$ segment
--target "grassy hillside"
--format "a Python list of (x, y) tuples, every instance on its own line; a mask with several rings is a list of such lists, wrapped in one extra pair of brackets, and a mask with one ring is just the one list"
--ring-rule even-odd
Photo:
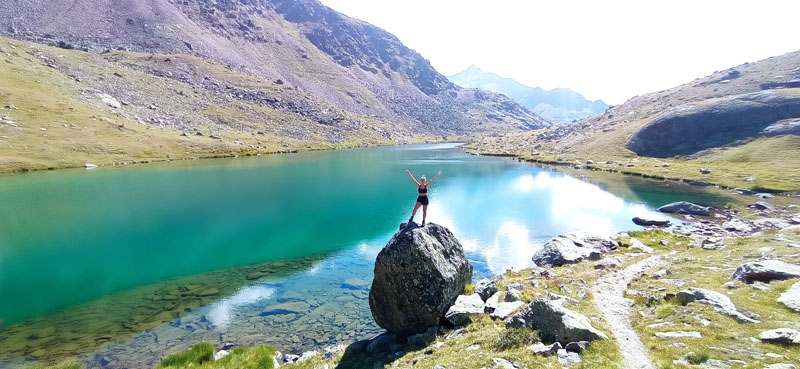
[[(632, 138), (643, 128), (663, 120), (666, 115), (693, 109), (706, 109), (711, 113), (718, 108), (714, 104), (734, 96), (747, 96), (764, 91), (793, 99), (800, 98), (800, 89), (793, 85), (800, 76), (800, 51), (731, 68), (671, 89), (635, 97), (621, 105), (612, 107), (604, 113), (575, 123), (550, 129), (476, 138), (469, 147), (476, 153), (508, 155), (549, 163), (577, 164), (576, 160), (584, 164), (589, 160), (594, 161), (597, 168), (668, 178), (699, 180), (731, 187), (756, 187), (796, 192), (800, 192), (800, 164), (796, 159), (800, 156), (800, 139), (796, 128), (779, 134), (757, 134), (739, 138), (730, 142), (682, 156), (655, 158), (641, 157), (627, 148)], [(735, 134), (720, 127), (721, 132), (715, 132), (713, 126), (704, 133), (673, 131), (672, 136), (689, 140), (705, 139), (713, 134)], [(796, 126), (800, 113), (794, 108), (787, 113), (796, 117), (779, 121), (786, 126)], [(700, 174), (700, 168), (711, 169), (711, 174)], [(745, 182), (746, 177), (755, 177), (757, 182)], [(672, 127), (665, 125), (661, 130), (668, 132)], [(697, 124), (706, 124), (701, 118)], [(746, 109), (740, 105), (731, 107)]]
[[(313, 149), (415, 142), (432, 137), (414, 134), (408, 124), (348, 113), (328, 120), (325, 104), (289, 88), (228, 69), (221, 65), (190, 56), (171, 56), (118, 52), (101, 55), (0, 38), (0, 46), (6, 51), (0, 54), (0, 135), (0, 172), (32, 170), (81, 166), (85, 163), (115, 164)], [(258, 100), (259, 93), (289, 104), (285, 106)], [(121, 105), (113, 107), (103, 102), (100, 95), (110, 95)]]

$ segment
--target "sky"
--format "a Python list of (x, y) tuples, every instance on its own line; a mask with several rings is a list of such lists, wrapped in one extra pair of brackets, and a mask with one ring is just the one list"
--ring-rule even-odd
[(474, 64), (484, 70), (514, 79), (526, 85), (548, 89), (567, 86), (591, 100), (601, 99), (610, 104), (619, 104), (634, 96), (680, 85), (723, 69), (800, 49), (800, 31), (797, 20), (800, 9), (800, 0), (769, 0), (753, 1), (727, 0), (617, 1), (581, 0), (546, 1), (526, 0), (320, 0), (326, 5), (349, 16), (369, 22), (394, 34), (407, 46), (419, 52), (442, 74), (453, 75)]

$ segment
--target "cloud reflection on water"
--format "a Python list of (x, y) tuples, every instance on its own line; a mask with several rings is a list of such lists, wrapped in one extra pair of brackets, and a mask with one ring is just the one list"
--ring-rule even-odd
[(241, 307), (247, 307), (261, 300), (269, 299), (275, 292), (274, 288), (261, 285), (252, 285), (240, 289), (237, 293), (232, 296), (219, 301), (213, 304), (207, 315), (208, 320), (217, 327), (223, 329), (231, 323), (236, 308)]

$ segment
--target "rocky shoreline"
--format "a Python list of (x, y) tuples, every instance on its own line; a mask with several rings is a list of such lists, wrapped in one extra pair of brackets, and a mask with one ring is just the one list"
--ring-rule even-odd
[[(536, 267), (481, 280), (446, 299), (453, 299), (444, 310), (439, 309), (437, 325), (422, 322), (402, 333), (387, 332), (370, 339), (295, 355), (276, 353), (275, 364), (303, 368), (371, 368), (394, 367), (471, 368), (525, 368), (555, 364), (563, 366), (645, 368), (665, 367), (662, 348), (675, 356), (669, 364), (719, 368), (730, 368), (736, 365), (774, 369), (794, 368), (800, 358), (800, 335), (797, 324), (775, 322), (768, 319), (797, 320), (800, 309), (800, 206), (795, 204), (779, 207), (763, 202), (755, 202), (748, 207), (711, 209), (688, 203), (669, 204), (661, 210), (682, 216), (683, 222), (668, 229), (652, 226), (645, 231), (620, 233), (611, 237), (575, 232), (554, 237), (533, 258)], [(743, 351), (748, 357), (726, 351), (727, 360), (718, 359), (716, 353), (706, 354), (710, 346), (691, 344), (711, 339), (703, 328), (717, 326), (751, 330), (753, 335), (740, 341), (753, 347)], [(694, 323), (684, 323), (682, 327), (663, 318), (643, 327), (638, 316), (662, 316), (661, 310), (694, 309), (701, 318)], [(710, 270), (727, 276), (720, 285), (682, 278), (677, 274), (686, 264), (691, 264), (702, 276)], [(757, 314), (758, 308), (731, 293), (752, 289), (751, 298), (765, 305), (778, 305), (779, 313)], [(713, 257), (728, 252), (742, 253), (744, 261), (726, 269), (715, 264), (729, 261)], [(792, 284), (764, 297), (756, 296), (762, 291), (770, 291), (774, 280)], [(396, 322), (406, 324), (418, 314), (404, 316), (396, 312), (393, 316)], [(643, 283), (667, 285), (647, 291), (632, 288)], [(706, 255), (714, 261), (697, 263), (690, 253)], [(782, 248), (758, 246), (763, 242), (778, 243)], [(426, 235), (406, 236), (410, 240), (429, 239)], [(374, 304), (373, 314), (386, 306)], [(655, 346), (647, 343), (653, 340), (664, 343)], [(389, 246), (403, 233), (404, 225)], [(439, 250), (458, 249), (453, 245)]]

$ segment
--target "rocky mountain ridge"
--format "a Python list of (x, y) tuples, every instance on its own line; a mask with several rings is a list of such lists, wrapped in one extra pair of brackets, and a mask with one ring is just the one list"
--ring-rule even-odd
[(522, 84), (510, 78), (504, 78), (494, 73), (485, 72), (475, 65), (471, 65), (466, 70), (448, 77), (450, 81), (462, 87), (469, 88), (478, 88), (501, 93), (511, 98), (545, 118), (556, 123), (567, 123), (601, 113), (610, 107), (601, 100), (591, 101), (585, 99), (582, 95), (567, 88), (557, 88), (548, 91), (538, 87), (534, 88)]
[(118, 1), (30, 1), (10, 0), (0, 5), (1, 33), (9, 37), (70, 49), (107, 53), (113, 50), (171, 55), (186, 54), (224, 65), (228, 69), (295, 89), (342, 111), (412, 124), (422, 133), (437, 135), (460, 134), (488, 131), (524, 130), (548, 125), (544, 120), (501, 95), (458, 88), (431, 67), (429, 62), (405, 46), (394, 36), (376, 27), (338, 13), (314, 0), (260, 0), (178, 1), (174, 0)]

